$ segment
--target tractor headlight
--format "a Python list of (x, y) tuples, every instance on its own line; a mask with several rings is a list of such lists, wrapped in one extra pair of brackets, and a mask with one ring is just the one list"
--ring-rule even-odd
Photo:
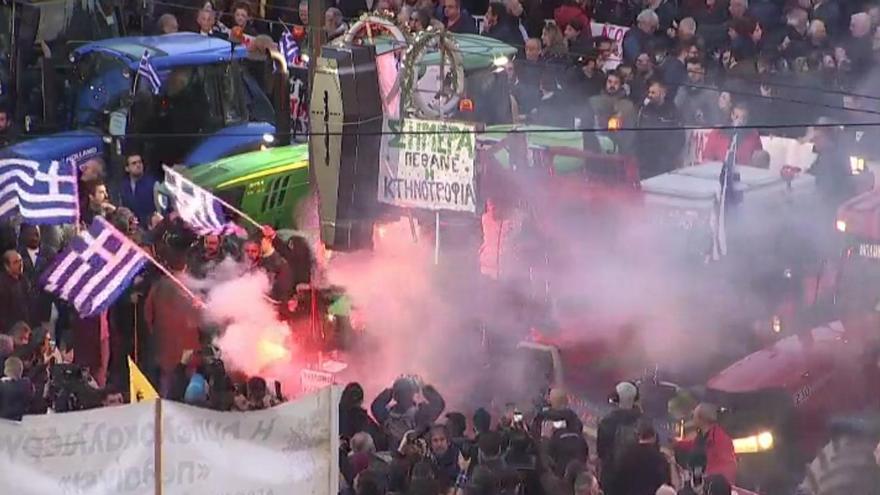
[(865, 164), (865, 159), (862, 157), (854, 156), (850, 156), (850, 166), (852, 175), (857, 175), (863, 173), (865, 170), (866, 165)]
[(765, 431), (754, 435), (733, 440), (734, 449), (737, 454), (755, 453), (768, 451), (773, 449), (774, 445), (774, 439), (773, 434), (769, 431)]
[(842, 220), (837, 220), (836, 223), (836, 229), (840, 232), (846, 232), (847, 228), (847, 224), (846, 221)]

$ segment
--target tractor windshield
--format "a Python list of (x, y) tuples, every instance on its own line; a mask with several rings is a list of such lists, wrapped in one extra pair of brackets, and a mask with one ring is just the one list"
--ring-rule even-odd
[(154, 146), (160, 158), (181, 159), (198, 141), (198, 137), (214, 133), (224, 128), (248, 122), (254, 98), (246, 89), (244, 70), (236, 63), (205, 65), (182, 65), (159, 71), (162, 84), (159, 94), (155, 96), (146, 81), (137, 81), (137, 91), (132, 94), (134, 71), (116, 56), (98, 52), (88, 54), (78, 63), (74, 75), (72, 87), (74, 102), (73, 122), (75, 127), (94, 126), (104, 128), (108, 113), (120, 110), (128, 112), (126, 132), (137, 140), (137, 136), (151, 137), (144, 140), (144, 146)]

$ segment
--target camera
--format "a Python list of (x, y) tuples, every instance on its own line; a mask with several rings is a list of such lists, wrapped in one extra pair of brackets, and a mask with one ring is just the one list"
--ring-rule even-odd
[(100, 407), (103, 399), (103, 392), (92, 385), (91, 376), (85, 368), (71, 364), (55, 364), (50, 367), (50, 379), (47, 398), (54, 412), (66, 412), (90, 409)]

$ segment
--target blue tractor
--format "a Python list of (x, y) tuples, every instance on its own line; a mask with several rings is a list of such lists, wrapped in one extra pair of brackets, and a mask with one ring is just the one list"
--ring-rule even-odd
[[(272, 142), (285, 142), (289, 135), (289, 99), (280, 95), (274, 106), (263, 90), (266, 81), (277, 78), (276, 88), (287, 78), (286, 68), (278, 53), (256, 53), (224, 40), (191, 33), (179, 33), (161, 36), (111, 38), (82, 45), (69, 53), (70, 68), (59, 83), (44, 75), (42, 102), (46, 118), (60, 134), (43, 135), (11, 146), (0, 153), (29, 158), (36, 149), (43, 158), (63, 160), (91, 157), (96, 146), (103, 159), (112, 162), (134, 148), (154, 163), (191, 166), (263, 147)], [(162, 82), (157, 93), (145, 78), (138, 77), (138, 68), (145, 53)]]

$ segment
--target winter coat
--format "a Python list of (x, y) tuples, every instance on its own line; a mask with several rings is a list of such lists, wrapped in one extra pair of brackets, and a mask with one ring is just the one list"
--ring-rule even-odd
[(30, 324), (36, 323), (36, 300), (33, 294), (27, 277), (23, 275), (17, 279), (13, 279), (6, 271), (0, 271), (0, 333), (7, 333), (16, 322), (23, 321)]
[[(727, 130), (715, 129), (708, 134), (702, 156), (704, 161), (718, 161), (723, 162), (726, 158), (732, 139), (731, 132)], [(738, 140), (735, 161), (736, 164), (750, 164), (754, 153), (763, 149), (762, 143), (758, 132), (754, 130), (742, 130), (742, 135)]]
[(720, 425), (714, 424), (704, 434), (694, 439), (683, 440), (676, 443), (676, 448), (688, 453), (696, 451), (701, 438), (705, 441), (705, 450), (707, 462), (705, 476), (716, 474), (724, 476), (732, 485), (736, 480), (737, 462), (732, 439)]
[(659, 487), (664, 484), (671, 485), (671, 474), (669, 462), (654, 444), (640, 444), (634, 445), (624, 453), (612, 474), (610, 486), (604, 491), (608, 495), (654, 495)]
[(155, 349), (155, 359), (164, 377), (169, 376), (179, 362), (181, 354), (186, 349), (199, 349), (199, 314), (189, 297), (173, 282), (168, 277), (162, 277), (150, 289), (145, 302), (144, 313), (148, 330), (154, 341)]

